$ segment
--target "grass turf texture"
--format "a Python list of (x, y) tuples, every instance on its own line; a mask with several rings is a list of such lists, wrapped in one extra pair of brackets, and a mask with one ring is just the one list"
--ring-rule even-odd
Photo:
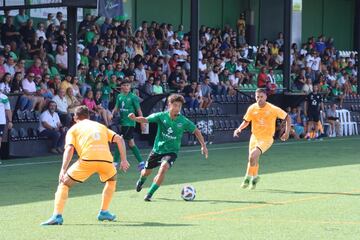
[[(142, 192), (137, 194), (134, 189), (137, 176), (135, 158), (129, 157), (133, 168), (126, 174), (118, 174), (118, 186), (110, 210), (118, 216), (118, 221), (103, 223), (97, 221), (96, 216), (99, 209), (103, 184), (99, 182), (96, 174), (85, 183), (76, 185), (70, 192), (70, 197), (65, 208), (63, 226), (42, 227), (38, 225), (52, 215), (53, 201), (61, 160), (59, 156), (43, 158), (5, 161), (0, 167), (0, 239), (97, 239), (278, 239), (359, 239), (360, 233), (360, 178), (359, 137), (327, 139), (321, 142), (298, 142), (276, 143), (261, 159), (260, 167), (261, 181), (254, 191), (239, 189), (246, 168), (247, 142), (211, 146), (208, 160), (203, 159), (199, 152), (198, 146), (183, 148), (175, 164), (166, 177), (165, 184), (155, 193), (153, 202), (149, 203), (142, 201), (152, 178), (148, 179)], [(188, 183), (196, 187), (197, 195), (194, 202), (186, 202), (181, 199), (180, 192), (183, 185)]]

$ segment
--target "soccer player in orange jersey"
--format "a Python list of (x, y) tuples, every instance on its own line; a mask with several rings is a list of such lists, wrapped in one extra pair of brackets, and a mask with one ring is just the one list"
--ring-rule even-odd
[[(75, 109), (74, 119), (76, 123), (69, 130), (66, 135), (65, 151), (63, 157), (63, 161), (59, 177), (59, 184), (55, 196), (55, 200), (53, 216), (41, 225), (62, 225), (63, 221), (62, 213), (68, 196), (69, 189), (77, 182), (83, 182), (96, 172), (99, 175), (101, 182), (105, 183), (102, 195), (101, 209), (98, 215), (98, 220), (102, 221), (106, 220), (111, 221), (115, 220), (116, 216), (110, 213), (108, 210), (113, 194), (116, 188), (116, 169), (113, 164), (113, 157), (111, 154), (108, 142), (116, 143), (120, 153), (121, 158), (120, 167), (124, 172), (129, 168), (129, 164), (126, 158), (126, 150), (124, 141), (121, 136), (110, 130), (105, 126), (99, 123), (89, 120), (89, 109), (85, 106), (80, 106)], [(80, 158), (68, 169), (69, 164), (73, 156), (75, 149)]]
[(251, 189), (255, 189), (256, 185), (259, 181), (258, 171), (259, 167), (258, 163), (260, 155), (266, 152), (270, 148), (273, 143), (273, 138), (275, 131), (276, 118), (279, 118), (286, 121), (286, 127), (285, 131), (281, 137), (282, 142), (288, 139), (290, 130), (291, 120), (285, 111), (278, 107), (266, 102), (267, 98), (265, 90), (261, 89), (257, 89), (255, 95), (256, 99), (256, 103), (253, 104), (248, 108), (241, 124), (234, 132), (234, 137), (238, 137), (242, 131), (244, 129), (251, 123), (251, 131), (252, 133), (249, 144), (249, 152), (247, 172), (244, 180), (242, 184), (242, 188), (247, 188), (251, 184)]

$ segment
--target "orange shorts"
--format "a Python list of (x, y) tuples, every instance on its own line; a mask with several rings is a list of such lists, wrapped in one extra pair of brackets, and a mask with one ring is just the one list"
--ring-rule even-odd
[(98, 173), (101, 182), (105, 182), (109, 179), (116, 175), (117, 171), (112, 162), (98, 161), (85, 161), (80, 159), (76, 162), (68, 169), (67, 174), (70, 178), (78, 182), (83, 182), (89, 178), (89, 177), (95, 173)]
[(253, 135), (252, 134), (250, 139), (249, 146), (249, 153), (251, 153), (255, 148), (259, 148), (260, 149), (262, 154), (266, 152), (272, 145), (274, 140), (272, 139), (274, 138), (266, 139), (258, 139)]

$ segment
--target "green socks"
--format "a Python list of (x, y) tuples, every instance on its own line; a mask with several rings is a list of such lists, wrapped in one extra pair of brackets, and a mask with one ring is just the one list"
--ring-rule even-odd
[(142, 176), (140, 176), (139, 180), (141, 185), (144, 184), (147, 178), (148, 177)]
[(154, 193), (160, 186), (155, 183), (152, 183), (152, 184), (149, 190), (148, 189), (148, 194), (150, 194), (152, 196)]
[(137, 146), (135, 145), (136, 146), (130, 147), (130, 148), (132, 152), (136, 158), (139, 163), (142, 162), (143, 162), (143, 160), (139, 150)]

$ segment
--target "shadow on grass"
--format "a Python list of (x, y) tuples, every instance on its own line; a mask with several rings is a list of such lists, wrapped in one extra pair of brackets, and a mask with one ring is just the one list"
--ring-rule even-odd
[[(238, 204), (264, 204), (275, 205), (279, 205), (277, 204), (271, 203), (263, 201), (240, 201), (224, 200), (220, 200), (208, 199), (204, 200), (204, 199), (199, 200), (195, 199), (194, 201), (187, 201), (191, 204), (192, 203), (196, 204), (197, 203), (202, 203), (219, 204), (223, 203)], [(157, 198), (153, 200), (155, 201), (158, 200), (164, 201), (183, 202), (185, 201), (181, 199), (162, 198)]]
[(121, 222), (101, 223), (95, 223), (91, 224), (83, 223), (65, 224), (62, 226), (92, 226), (111, 227), (125, 227), (123, 226), (130, 227), (188, 227), (196, 225), (194, 224), (184, 224), (172, 223), (152, 222), (123, 222), (119, 221)]
[[(344, 192), (325, 192), (307, 191), (298, 191), (290, 190), (272, 189), (266, 189), (262, 190), (258, 190), (259, 192), (263, 192), (279, 194), (300, 194), (298, 195), (308, 194), (315, 195), (313, 194), (326, 195), (337, 195), (342, 196), (340, 195), (347, 196), (356, 196), (356, 197), (360, 196), (360, 193), (353, 193), (349, 192), (350, 193)], [(359, 192), (360, 192), (360, 190), (358, 191)]]
[[(359, 136), (340, 139), (326, 139), (321, 142), (303, 142), (277, 143), (260, 158), (260, 174), (265, 174), (312, 169), (319, 169), (329, 167), (359, 164), (359, 159), (356, 152), (359, 142)], [(241, 182), (240, 178), (244, 175), (247, 166), (248, 142), (209, 146), (209, 159), (205, 160), (200, 154), (198, 147), (182, 148), (186, 152), (181, 152), (174, 166), (167, 174), (164, 185), (172, 188), (171, 184), (200, 183), (205, 181), (218, 180), (232, 178), (231, 181), (237, 181)], [(53, 200), (56, 189), (61, 162), (60, 155), (55, 159), (54, 157), (37, 159), (23, 160), (33, 162), (50, 160), (59, 162), (52, 164), (27, 165), (5, 168), (0, 168), (0, 206), (4, 206)], [(70, 198), (97, 194), (101, 194), (103, 185), (97, 176), (93, 176), (83, 184), (76, 184), (70, 192)], [(118, 174), (117, 192), (134, 189), (139, 174), (136, 170), (137, 162), (132, 158), (130, 159), (131, 169), (125, 174)], [(279, 193), (306, 194), (306, 192), (284, 191)], [(203, 200), (215, 204), (228, 200)], [(157, 170), (147, 180), (146, 186), (149, 186)], [(229, 201), (226, 203), (241, 204), (241, 201)], [(340, 194), (338, 193), (318, 193), (322, 194)], [(130, 194), (130, 198), (135, 197)]]

